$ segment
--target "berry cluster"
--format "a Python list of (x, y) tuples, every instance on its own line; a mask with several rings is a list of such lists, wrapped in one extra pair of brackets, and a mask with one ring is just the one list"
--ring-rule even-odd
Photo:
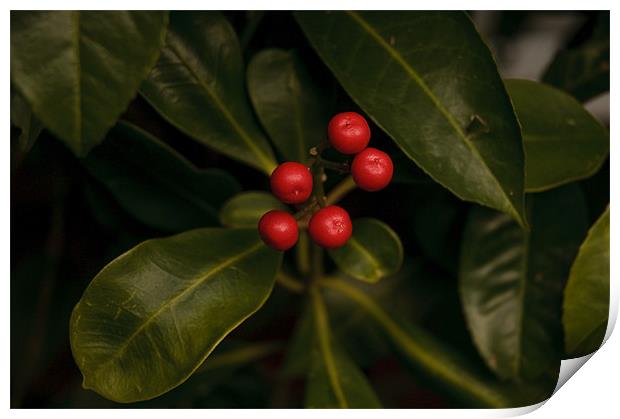
[[(311, 167), (295, 162), (286, 162), (279, 165), (273, 172), (270, 179), (271, 192), (281, 201), (287, 204), (300, 205), (311, 201), (294, 216), (285, 211), (273, 210), (265, 213), (259, 221), (258, 228), (260, 236), (267, 245), (277, 250), (284, 251), (294, 246), (298, 239), (298, 219), (308, 214), (310, 218), (307, 224), (308, 233), (314, 242), (325, 248), (336, 248), (345, 245), (352, 233), (352, 223), (347, 210), (335, 205), (324, 206), (326, 196), (319, 196), (313, 187), (314, 181), (323, 182), (322, 176), (315, 176), (330, 165), (348, 169), (349, 166), (325, 161), (315, 148), (311, 153), (315, 157)], [(370, 139), (370, 128), (364, 117), (354, 112), (344, 112), (336, 115), (329, 121), (328, 130), (329, 145), (341, 153), (355, 156), (350, 166), (351, 175), (357, 187), (367, 191), (379, 191), (390, 183), (393, 173), (393, 164), (391, 158), (384, 152), (368, 146)], [(314, 191), (316, 198), (310, 199)]]

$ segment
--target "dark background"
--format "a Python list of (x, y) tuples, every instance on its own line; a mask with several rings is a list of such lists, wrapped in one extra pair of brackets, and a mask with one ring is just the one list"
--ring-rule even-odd
[[(108, 262), (142, 240), (166, 234), (145, 226), (125, 212), (62, 143), (45, 130), (27, 156), (16, 154), (13, 145), (20, 130), (11, 126), (11, 407), (123, 407), (81, 388), (81, 376), (69, 350), (68, 327), (71, 310), (94, 275)], [(414, 279), (399, 287), (398, 298), (390, 301), (431, 333), (479, 362), (478, 356), (467, 334), (458, 299), (455, 272), (464, 215), (469, 206), (423, 175), (419, 174), (418, 184), (394, 184), (378, 194), (351, 193), (343, 203), (354, 218), (369, 214), (386, 222), (400, 234), (407, 256), (403, 273)], [(502, 76), (539, 79), (558, 50), (588, 40), (597, 21), (598, 12), (518, 12), (470, 12), (473, 19), (495, 54)], [(278, 372), (284, 357), (284, 350), (253, 364), (232, 368), (223, 368), (195, 376), (178, 388), (158, 399), (133, 405), (139, 407), (299, 407), (303, 398), (303, 379), (281, 377)], [(348, 349), (369, 376), (384, 405), (404, 407), (450, 407), (440, 394), (429, 390), (424, 381), (414, 381), (380, 339), (360, 335), (354, 316), (348, 316), (348, 322), (339, 323), (353, 342)], [(266, 47), (297, 48), (318, 81), (333, 88), (333, 105), (335, 112), (356, 109), (315, 55), (289, 12), (226, 12), (238, 33), (261, 17), (252, 38), (242, 39), (246, 64), (255, 52)], [(245, 189), (268, 190), (268, 178), (196, 143), (166, 122), (139, 96), (130, 105), (123, 117), (169, 143), (199, 167), (221, 167), (236, 177)], [(278, 288), (261, 312), (234, 332), (216, 352), (241, 341), (266, 339), (286, 341), (294, 326), (300, 301)], [(593, 178), (580, 182), (587, 197), (592, 223), (609, 202), (609, 162)], [(585, 106), (608, 127), (609, 123), (609, 93), (590, 100)], [(392, 278), (373, 291), (380, 296), (390, 295), (400, 278)], [(391, 144), (375, 126), (370, 128), (383, 144)]]

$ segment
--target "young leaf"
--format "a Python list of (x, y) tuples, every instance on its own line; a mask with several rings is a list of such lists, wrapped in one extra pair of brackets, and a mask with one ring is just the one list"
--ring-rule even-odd
[(109, 190), (123, 208), (148, 226), (169, 232), (180, 232), (194, 228), (210, 226), (217, 224), (218, 208), (229, 198), (241, 189), (238, 182), (226, 172), (218, 169), (199, 170), (168, 146), (135, 126), (125, 122), (121, 122), (110, 131), (105, 142), (94, 149), (84, 161), (86, 169)]
[(353, 234), (347, 243), (342, 247), (328, 250), (329, 255), (339, 268), (350, 276), (366, 282), (376, 282), (382, 278), (397, 272), (403, 262), (403, 249), (398, 235), (386, 224), (378, 220), (370, 218), (363, 218), (353, 221)]
[(71, 346), (75, 360), (84, 376), (83, 386), (117, 402), (131, 402), (153, 398), (181, 384), (197, 369), (221, 340), (231, 331), (261, 307), (270, 294), (281, 262), (281, 254), (265, 247), (254, 229), (198, 229), (167, 238), (146, 241), (111, 262), (93, 280), (74, 309), (70, 325)]
[(306, 390), (305, 406), (309, 408), (381, 408), (380, 403), (366, 378), (356, 365), (352, 362), (334, 340), (331, 334), (327, 310), (317, 288), (311, 290), (313, 320), (316, 335), (311, 364), (308, 374)]
[(28, 101), (34, 113), (48, 129), (61, 138), (76, 155), (83, 156), (95, 145), (101, 141), (137, 92), (140, 84), (156, 61), (164, 41), (169, 13), (158, 11), (12, 11), (11, 16), (11, 80)]
[(506, 215), (479, 207), (472, 209), (463, 234), (459, 280), (461, 298), (467, 322), (475, 344), (488, 365), (499, 377), (520, 380), (535, 379), (552, 366), (560, 363), (562, 352), (562, 337), (561, 314), (562, 294), (570, 266), (587, 228), (587, 214), (581, 190), (574, 184), (533, 196), (530, 211), (531, 231), (523, 230)]
[(229, 199), (221, 208), (219, 214), (219, 218), (222, 225), (229, 227), (256, 227), (262, 215), (271, 210), (275, 209), (287, 211), (287, 207), (270, 193), (259, 191), (246, 191), (238, 194)]
[(527, 80), (506, 80), (505, 83), (514, 105), (517, 116), (520, 122), (526, 158), (525, 163), (525, 187), (527, 191), (543, 191), (576, 180), (589, 177), (599, 170), (609, 154), (609, 133), (577, 100), (563, 92), (545, 84)]
[(250, 63), (247, 70), (248, 90), (258, 117), (281, 154), (287, 160), (305, 163), (309, 157), (309, 149), (325, 138), (327, 125), (329, 118), (325, 105), (322, 100), (319, 87), (314, 83), (297, 54), (293, 51), (287, 51), (276, 49), (267, 49), (256, 54)]
[(297, 12), (295, 17), (313, 46), (347, 92), (374, 121), (400, 146), (402, 150), (433, 178), (461, 198), (505, 211), (524, 225), (523, 186), (523, 153), (518, 123), (491, 54), (467, 16), (459, 12), (331, 12)]
[(256, 168), (268, 174), (275, 168), (276, 164), (272, 151), (253, 115), (251, 107), (246, 97), (244, 82), (244, 71), (239, 43), (233, 28), (219, 12), (172, 12), (166, 43), (159, 60), (141, 87), (141, 93), (152, 106), (166, 119), (182, 131), (202, 143), (226, 155)]
[(564, 303), (563, 320), (565, 335), (565, 344), (566, 354), (571, 357), (583, 356), (593, 352), (599, 348), (602, 343), (606, 331), (609, 313), (610, 287), (610, 213), (608, 208), (590, 230), (571, 269), (569, 279), (564, 294)]
[(602, 93), (609, 91), (610, 87), (610, 22), (609, 11), (599, 11), (599, 18), (591, 38), (573, 47), (559, 51), (547, 69), (542, 80), (567, 92), (584, 102)]

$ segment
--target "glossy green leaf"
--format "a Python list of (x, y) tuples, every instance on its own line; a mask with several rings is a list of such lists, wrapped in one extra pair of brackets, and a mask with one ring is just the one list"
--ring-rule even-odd
[(561, 314), (562, 294), (570, 266), (587, 228), (587, 212), (581, 191), (575, 184), (533, 196), (529, 213), (531, 231), (525, 231), (504, 214), (478, 207), (472, 209), (463, 234), (459, 280), (461, 298), (467, 322), (475, 344), (488, 365), (499, 377), (520, 380), (535, 379), (552, 366), (560, 363), (562, 352), (562, 335)]
[(348, 93), (373, 120), (400, 146), (402, 150), (433, 178), (462, 199), (475, 202), (510, 213), (523, 224), (523, 167), (524, 161), (518, 123), (490, 52), (465, 13), (457, 12), (348, 12), (298, 12), (295, 16), (315, 49)]
[(543, 81), (570, 93), (581, 101), (584, 102), (602, 93), (609, 91), (610, 87), (610, 20), (609, 11), (599, 11), (599, 17), (592, 35), (587, 41), (566, 49), (559, 51), (547, 69), (543, 77)]
[(405, 211), (411, 212), (409, 228), (416, 240), (416, 248), (415, 253), (420, 253), (445, 270), (455, 276), (458, 269), (458, 260), (460, 251), (458, 238), (462, 229), (466, 205), (444, 189), (430, 188), (421, 191), (417, 191), (417, 195), (410, 198), (416, 204), (407, 204)]
[(225, 201), (241, 189), (238, 182), (224, 171), (217, 169), (199, 170), (168, 146), (130, 123), (121, 122), (111, 130), (105, 142), (94, 149), (84, 161), (87, 170), (109, 190), (123, 208), (139, 220), (152, 227), (169, 232), (180, 232), (194, 228), (217, 225), (218, 221), (218, 210)]
[(17, 91), (11, 91), (11, 123), (20, 129), (20, 133), (15, 148), (14, 154), (18, 159), (29, 152), (39, 135), (43, 129), (43, 125), (33, 114), (29, 106), (22, 96)]
[(397, 234), (387, 224), (372, 218), (362, 218), (353, 221), (353, 234), (347, 243), (342, 247), (328, 250), (329, 255), (340, 269), (352, 277), (369, 282), (376, 282), (382, 278), (399, 270), (403, 260), (403, 247)]
[(286, 160), (304, 163), (310, 158), (309, 149), (325, 139), (329, 116), (320, 94), (320, 90), (306, 70), (297, 52), (277, 49), (268, 49), (260, 52), (254, 56), (248, 67), (247, 76), (249, 93), (259, 118), (278, 150)]
[(237, 194), (226, 202), (220, 210), (219, 217), (221, 224), (228, 227), (256, 227), (259, 220), (266, 212), (276, 209), (284, 211), (288, 211), (287, 206), (277, 199), (270, 193), (259, 191), (248, 191)]
[(219, 12), (172, 12), (166, 43), (160, 58), (141, 88), (141, 93), (152, 106), (166, 119), (182, 131), (198, 141), (230, 157), (270, 174), (276, 165), (273, 153), (254, 116), (245, 91), (244, 70), (239, 43), (233, 28)]
[(61, 138), (75, 154), (82, 156), (101, 141), (136, 94), (140, 84), (156, 61), (164, 41), (169, 13), (158, 11), (12, 11), (11, 16), (11, 80), (30, 104), (34, 113), (48, 129)]
[(286, 352), (283, 364), (280, 370), (280, 374), (284, 377), (288, 378), (304, 376), (309, 372), (310, 361), (313, 351), (309, 350), (313, 345), (315, 341), (315, 327), (311, 307), (304, 307), (296, 321), (295, 327), (288, 341)]
[(543, 191), (573, 181), (591, 176), (600, 169), (609, 154), (609, 133), (577, 100), (563, 92), (545, 84), (527, 80), (505, 80), (506, 86), (514, 104), (515, 111), (521, 124), (522, 135), (526, 156), (525, 187), (527, 191)]
[(557, 382), (557, 370), (548, 377), (519, 386), (500, 382), (491, 376), (487, 372), (476, 367), (469, 358), (465, 357), (458, 351), (438, 340), (421, 328), (405, 319), (391, 315), (364, 292), (342, 280), (329, 279), (321, 282), (321, 285), (346, 297), (352, 301), (380, 327), (403, 360), (415, 371), (416, 377), (421, 373), (435, 382), (438, 388), (453, 400), (471, 407), (487, 407), (500, 408), (524, 406), (543, 401), (551, 395)]
[(330, 328), (327, 310), (318, 290), (314, 288), (312, 292), (312, 316), (316, 335), (312, 351), (311, 364), (309, 368), (306, 386), (305, 407), (310, 408), (381, 408), (380, 403), (372, 388), (364, 375), (340, 347), (333, 337)]
[(598, 349), (602, 343), (606, 332), (609, 313), (610, 287), (610, 213), (609, 207), (590, 230), (586, 239), (581, 246), (577, 257), (572, 267), (564, 295), (563, 318), (566, 354), (571, 357), (577, 357), (586, 355)]
[(71, 345), (74, 357), (84, 377), (83, 386), (117, 402), (131, 402), (153, 398), (182, 383), (197, 369), (221, 340), (231, 331), (261, 307), (270, 294), (281, 262), (281, 254), (264, 246), (255, 229), (216, 229), (194, 230), (167, 238), (146, 241), (111, 262), (93, 279), (73, 311), (70, 327)]

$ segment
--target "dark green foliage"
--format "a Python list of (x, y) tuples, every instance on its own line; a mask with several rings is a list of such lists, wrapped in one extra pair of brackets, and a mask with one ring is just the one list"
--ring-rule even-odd
[[(11, 13), (11, 407), (158, 407), (252, 408), (511, 407), (538, 403), (553, 394), (562, 358), (586, 355), (599, 347), (606, 332), (609, 288), (609, 131), (581, 103), (609, 89), (609, 13), (587, 14), (583, 28), (557, 55), (540, 82), (503, 79), (485, 39), (503, 39), (490, 47), (499, 50), (524, 29), (533, 12), (499, 13), (497, 33), (480, 34), (468, 14), (461, 12), (111, 12), (31, 11)], [(372, 134), (370, 145), (390, 153), (396, 168), (392, 184), (378, 193), (361, 192), (344, 172), (351, 158), (326, 149), (320, 158), (333, 160), (324, 184), (328, 202), (346, 207), (353, 221), (353, 236), (344, 247), (325, 251), (313, 245), (303, 230), (307, 206), (286, 206), (270, 195), (268, 175), (280, 161), (312, 162), (311, 147), (322, 149), (330, 116), (341, 111), (357, 111), (368, 118)], [(297, 213), (303, 233), (296, 247), (282, 254), (263, 245), (255, 229), (260, 216), (272, 208)]]

